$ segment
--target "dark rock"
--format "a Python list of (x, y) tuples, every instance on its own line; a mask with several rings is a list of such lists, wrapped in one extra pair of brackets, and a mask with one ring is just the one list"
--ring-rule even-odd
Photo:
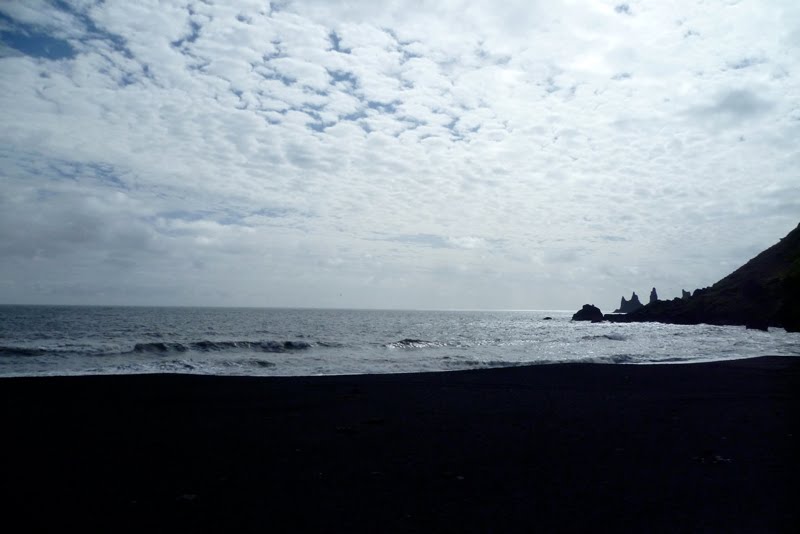
[(549, 316), (545, 317), (544, 316), (543, 320), (552, 320), (553, 318)]
[[(668, 301), (655, 301), (625, 316), (624, 322), (659, 322), (681, 324), (749, 325), (753, 328), (781, 327), (790, 332), (800, 332), (800, 224), (785, 237), (709, 288), (696, 289), (690, 298)], [(620, 321), (619, 317), (610, 320)]]
[(695, 289), (695, 290), (692, 295), (692, 297), (699, 296), (703, 294), (707, 293), (710, 288), (711, 287), (706, 287), (706, 288), (699, 289), (701, 288)]
[(649, 299), (649, 303), (651, 304), (658, 301), (658, 297), (655, 286), (653, 287), (651, 291)]
[(687, 291), (682, 289), (682, 295), (681, 299), (684, 300), (688, 300), (691, 296), (691, 294)]
[(572, 321), (587, 321), (598, 322), (602, 321), (604, 317), (600, 309), (593, 305), (585, 304), (582, 309), (575, 313), (572, 317)]
[(629, 313), (634, 311), (642, 307), (643, 305), (640, 301), (638, 296), (634, 291), (630, 300), (626, 300), (623, 296), (621, 299), (620, 307), (612, 313)]

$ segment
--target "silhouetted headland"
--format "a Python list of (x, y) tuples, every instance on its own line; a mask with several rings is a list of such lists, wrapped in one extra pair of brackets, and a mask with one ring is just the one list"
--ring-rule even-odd
[(682, 291), (682, 297), (669, 300), (658, 300), (655, 288), (651, 291), (650, 302), (638, 309), (625, 313), (606, 314), (603, 319), (615, 322), (657, 322), (679, 324), (743, 325), (749, 328), (766, 329), (770, 326), (783, 328), (791, 332), (800, 332), (800, 224), (795, 229), (773, 246), (764, 251), (730, 274), (709, 287), (695, 290), (690, 297), (687, 291)]

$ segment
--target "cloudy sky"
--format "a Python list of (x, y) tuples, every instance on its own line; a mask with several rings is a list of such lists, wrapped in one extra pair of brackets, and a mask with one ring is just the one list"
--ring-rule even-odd
[(800, 220), (800, 2), (787, 1), (524, 1), (520, 2), (404, 1), (61, 1), (19, 0), (0, 4), (0, 303), (36, 303), (285, 306), (396, 308), (483, 308), (574, 309), (590, 301), (609, 311), (634, 289), (644, 298), (655, 285), (663, 298), (712, 283), (790, 231)]

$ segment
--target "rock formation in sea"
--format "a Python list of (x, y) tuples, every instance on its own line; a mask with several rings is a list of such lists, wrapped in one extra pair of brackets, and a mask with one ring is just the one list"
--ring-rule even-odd
[(749, 325), (753, 328), (782, 327), (791, 332), (800, 332), (800, 224), (775, 245), (758, 254), (744, 265), (708, 288), (695, 290), (689, 299), (676, 298), (672, 300), (652, 302), (636, 311), (625, 315), (605, 315), (606, 319), (619, 322), (658, 322), (682, 324)]
[(600, 309), (593, 305), (589, 304), (584, 304), (582, 309), (576, 312), (572, 317), (572, 321), (587, 321), (598, 322), (603, 321), (604, 317)]
[(643, 305), (640, 301), (638, 296), (634, 291), (630, 300), (626, 300), (624, 296), (621, 298), (620, 307), (612, 313), (629, 313), (634, 311), (642, 307)]
[(682, 289), (682, 300), (688, 300), (691, 296), (691, 294), (687, 291)]
[(649, 299), (649, 303), (651, 304), (658, 301), (658, 297), (655, 286), (653, 287), (651, 291)]

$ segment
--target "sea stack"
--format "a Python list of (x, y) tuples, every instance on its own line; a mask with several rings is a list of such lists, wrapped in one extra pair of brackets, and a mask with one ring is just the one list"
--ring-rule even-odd
[(603, 321), (604, 317), (600, 309), (595, 306), (591, 304), (584, 304), (582, 309), (575, 313), (572, 317), (572, 321), (585, 321), (598, 322)]
[(658, 301), (658, 297), (655, 286), (654, 288), (653, 286), (651, 293), (650, 292), (649, 302), (650, 304), (654, 303)]
[(624, 296), (621, 299), (620, 307), (612, 313), (629, 313), (634, 311), (642, 307), (643, 305), (640, 301), (638, 296), (634, 291), (630, 300), (626, 300)]
[(709, 287), (695, 290), (690, 298), (665, 301), (657, 300), (655, 287), (652, 292), (650, 304), (630, 314), (608, 314), (607, 320), (622, 322), (658, 322), (678, 324), (742, 325), (757, 329), (780, 327), (789, 332), (800, 332), (800, 246), (800, 224), (777, 243), (762, 252), (730, 274)]

